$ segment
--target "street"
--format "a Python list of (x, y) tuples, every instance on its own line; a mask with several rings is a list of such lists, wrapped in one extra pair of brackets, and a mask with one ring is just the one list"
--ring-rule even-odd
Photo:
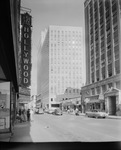
[(101, 119), (89, 118), (85, 116), (78, 116), (66, 114), (61, 115), (63, 116), (58, 116), (50, 114), (36, 114), (34, 115), (34, 119), (35, 120), (30, 123), (23, 123), (16, 125), (15, 132), (13, 136), (10, 141), (13, 142), (68, 142), (72, 141), (91, 142), (120, 141), (121, 141), (121, 129), (120, 124), (121, 126), (121, 120), (119, 119)]

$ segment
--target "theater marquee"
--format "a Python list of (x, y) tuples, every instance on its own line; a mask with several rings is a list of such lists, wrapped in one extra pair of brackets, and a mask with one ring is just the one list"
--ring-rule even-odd
[(21, 33), (21, 86), (22, 84), (25, 88), (26, 87), (30, 86), (31, 82), (31, 25), (32, 27), (31, 22), (31, 16), (27, 13), (25, 13), (21, 15), (21, 26), (22, 24)]

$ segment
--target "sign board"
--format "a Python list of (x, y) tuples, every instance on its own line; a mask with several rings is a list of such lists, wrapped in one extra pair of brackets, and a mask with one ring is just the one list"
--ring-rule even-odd
[(31, 16), (27, 13), (25, 13), (21, 15), (21, 26), (22, 24), (21, 33), (21, 86), (22, 84), (25, 88), (26, 87), (30, 86), (31, 82), (30, 78), (31, 80)]
[(19, 93), (19, 103), (29, 103), (30, 101), (30, 96), (24, 95), (20, 95)]
[(30, 89), (28, 88), (19, 87), (19, 94), (28, 95), (30, 96)]

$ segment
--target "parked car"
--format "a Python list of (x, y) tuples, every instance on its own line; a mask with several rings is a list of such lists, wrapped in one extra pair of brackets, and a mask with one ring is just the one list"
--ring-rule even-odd
[(49, 109), (45, 109), (44, 112), (47, 113), (49, 112)]
[(36, 114), (44, 114), (44, 113), (43, 109), (37, 109)]
[(93, 111), (88, 111), (84, 114), (87, 114), (85, 115), (89, 117), (102, 118), (106, 118), (107, 115), (108, 114), (99, 110), (91, 110)]
[(36, 114), (38, 114), (39, 110), (39, 108), (36, 108), (35, 111)]
[(49, 109), (48, 114), (54, 114), (52, 113), (56, 110), (54, 109)]
[(59, 109), (54, 109), (56, 110), (52, 113), (55, 115), (62, 115), (63, 114), (62, 110), (58, 108)]

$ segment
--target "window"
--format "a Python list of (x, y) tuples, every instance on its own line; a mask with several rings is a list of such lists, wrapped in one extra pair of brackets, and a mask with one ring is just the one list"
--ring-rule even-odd
[(96, 90), (97, 94), (100, 94), (100, 87), (98, 87), (100, 86), (96, 87)]
[(102, 92), (104, 93), (106, 90), (106, 85), (102, 85)]
[(93, 88), (91, 90), (93, 96), (95, 93), (95, 89)]
[(119, 80), (117, 83), (116, 81), (116, 88), (119, 89), (121, 88), (121, 84)]
[(119, 45), (116, 45), (114, 48), (115, 60), (119, 59)]
[(120, 73), (120, 62), (121, 61), (117, 60), (115, 62), (115, 73), (118, 74)]
[(94, 73), (93, 71), (91, 75), (92, 83), (94, 83)]
[(112, 64), (111, 62), (108, 66), (108, 76), (111, 77), (112, 75)]
[(102, 79), (105, 79), (105, 67), (103, 67), (102, 70)]
[(108, 86), (108, 88), (111, 88), (112, 87), (112, 83), (109, 83)]
[(113, 24), (117, 23), (118, 19), (117, 16), (114, 16), (113, 19)]
[(115, 4), (112, 4), (112, 12), (115, 12), (117, 10), (117, 6), (116, 3), (112, 2), (113, 3)]
[(105, 55), (104, 52), (101, 56), (101, 61), (105, 59)]
[(96, 73), (96, 78), (98, 82), (99, 80), (99, 70), (97, 70)]

